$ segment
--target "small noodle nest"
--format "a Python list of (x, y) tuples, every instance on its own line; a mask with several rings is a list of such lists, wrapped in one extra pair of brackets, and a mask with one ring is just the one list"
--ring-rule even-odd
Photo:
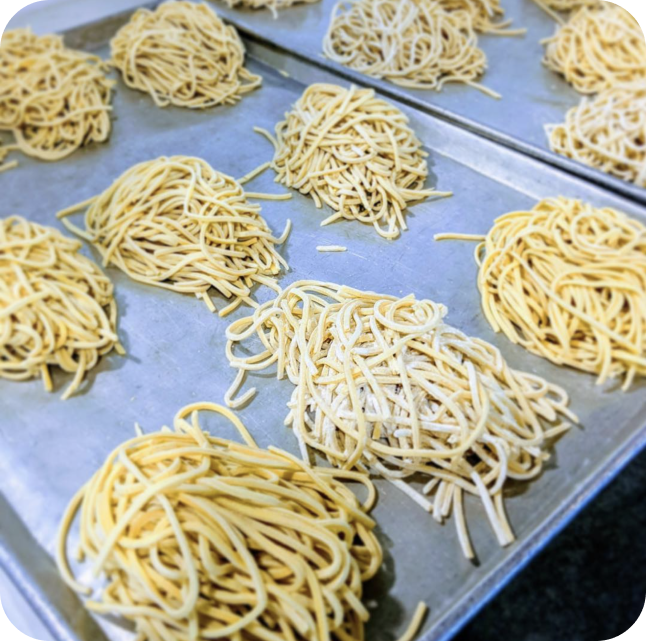
[(522, 29), (512, 31), (507, 28), (512, 24), (512, 20), (500, 21), (504, 16), (505, 12), (500, 3), (500, 0), (438, 0), (441, 8), (448, 12), (463, 12), (466, 14), (465, 21), (472, 26), (475, 31), (483, 33), (489, 33), (501, 35), (520, 35), (524, 34), (526, 30)]
[(195, 109), (203, 109), (222, 104), (234, 104), (245, 94), (260, 86), (262, 78), (249, 72), (243, 65), (245, 53), (243, 44), (234, 28), (226, 25), (207, 5), (188, 2), (166, 2), (155, 10), (139, 9), (111, 41), (112, 62), (121, 72), (127, 86), (150, 94), (159, 108), (171, 105)]
[(590, 94), (614, 87), (621, 83), (629, 83), (639, 80), (646, 81), (646, 41), (639, 25), (629, 13), (622, 8), (610, 2), (602, 2), (597, 5), (582, 8), (574, 14), (566, 24), (558, 28), (556, 34), (542, 43), (546, 45), (544, 64), (549, 68), (561, 74), (579, 93)]
[(480, 266), (478, 282), (485, 314), (494, 329), (503, 332), (510, 340), (559, 365), (566, 365), (597, 374), (599, 384), (610, 378), (625, 376), (624, 390), (628, 388), (636, 375), (646, 376), (646, 226), (611, 208), (598, 209), (580, 201), (562, 198), (542, 200), (530, 211), (513, 212), (498, 218), (477, 251)]
[[(324, 455), (332, 465), (345, 469), (369, 470), (391, 480), (441, 522), (455, 511), (458, 534), (466, 557), (474, 557), (464, 520), (462, 493), (480, 496), (500, 545), (508, 545), (514, 538), (504, 512), (503, 492), (508, 480), (526, 481), (539, 475), (547, 457), (547, 442), (570, 426), (560, 415), (577, 420), (567, 409), (567, 392), (535, 375), (512, 370), (495, 347), (443, 323), (447, 308), (428, 300), (392, 297), (316, 281), (300, 281), (287, 288), (276, 299), (261, 306), (252, 316), (233, 322), (227, 330), (227, 355), (231, 365), (239, 371), (227, 398), (240, 388), (246, 372), (262, 370), (276, 364), (278, 379), (286, 375), (295, 386), (286, 423), (292, 425), (306, 457), (308, 446)], [(247, 357), (236, 356), (236, 346), (254, 337), (260, 341), (261, 350)], [(406, 478), (427, 482), (420, 493), (401, 480)], [(255, 393), (253, 389), (230, 403), (233, 407), (245, 402)]]
[(272, 13), (276, 18), (278, 10), (290, 7), (299, 4), (311, 4), (319, 2), (321, 0), (223, 0), (230, 7), (235, 7), (240, 6), (253, 9), (269, 8)]
[(640, 186), (646, 188), (646, 82), (640, 85), (621, 86), (603, 91), (593, 99), (584, 98), (578, 106), (568, 110), (564, 124), (551, 125), (546, 128), (551, 149), (555, 152)]
[(289, 231), (289, 220), (282, 238), (275, 238), (260, 213), (260, 207), (248, 202), (242, 186), (234, 179), (213, 169), (207, 162), (198, 158), (176, 156), (168, 158), (163, 157), (136, 165), (124, 173), (101, 195), (57, 214), (63, 219), (89, 205), (85, 215), (86, 231), (80, 230), (64, 219), (70, 229), (94, 244), (102, 255), (104, 265), (114, 265), (137, 281), (178, 292), (197, 294), (214, 311), (214, 307), (206, 292), (212, 287), (226, 297), (235, 300), (219, 313), (224, 316), (244, 302), (255, 305), (249, 294), (254, 283), (261, 283), (276, 289), (275, 278), (287, 264), (274, 248), (283, 243)]
[(571, 11), (583, 7), (598, 6), (605, 0), (535, 0), (540, 4), (559, 11)]
[(63, 159), (85, 144), (107, 141), (111, 130), (110, 105), (114, 82), (104, 75), (104, 64), (98, 57), (66, 48), (61, 37), (53, 35), (37, 36), (26, 29), (5, 31), (0, 48), (0, 130), (9, 130), (14, 136), (17, 145), (0, 149), (0, 155), (5, 156), (8, 151), (18, 149), (26, 155), (49, 161)]
[(67, 372), (74, 373), (74, 379), (62, 398), (67, 399), (79, 388), (86, 372), (94, 367), (101, 356), (115, 349), (123, 354), (116, 332), (117, 309), (111, 282), (93, 262), (79, 253), (81, 243), (65, 237), (55, 229), (42, 226), (19, 217), (0, 219), (0, 377), (15, 380), (26, 380), (41, 376), (48, 391), (52, 389), (48, 366), (57, 366)]
[(464, 11), (450, 12), (443, 10), (441, 3), (422, 0), (352, 0), (339, 2), (333, 10), (330, 25), (323, 44), (324, 53), (327, 58), (372, 77), (381, 78), (408, 88), (441, 90), (445, 84), (455, 82), (466, 83), (496, 96), (475, 81), (485, 72), (487, 65), (485, 53), (477, 46), (477, 38), (469, 13)]
[[(80, 509), (80, 554), (94, 562), (95, 575), (102, 573), (108, 581), (100, 600), (86, 603), (92, 612), (120, 615), (134, 622), (139, 639), (150, 641), (202, 639), (228, 639), (235, 641), (331, 640), (363, 641), (368, 612), (361, 602), (362, 583), (374, 576), (382, 563), (382, 552), (367, 510), (341, 481), (356, 481), (368, 488), (370, 505), (375, 500), (374, 488), (366, 475), (309, 467), (279, 449), (260, 450), (237, 418), (224, 408), (207, 402), (186, 407), (175, 416), (174, 431), (168, 429), (135, 438), (118, 447), (72, 501), (62, 521), (58, 544), (59, 570), (70, 587), (88, 596), (92, 590), (74, 579), (66, 557), (67, 542), (76, 512)], [(197, 410), (209, 410), (227, 415), (245, 437), (246, 445), (208, 435), (199, 425)]]
[(398, 238), (401, 229), (407, 229), (404, 214), (409, 204), (433, 196), (450, 195), (423, 188), (429, 172), (422, 145), (409, 126), (407, 117), (397, 108), (376, 97), (373, 90), (348, 89), (328, 84), (315, 84), (309, 86), (283, 121), (275, 125), (276, 140), (262, 130), (273, 142), (275, 151), (272, 167), (277, 173), (276, 181), (312, 197), (319, 208), (324, 202), (336, 212), (320, 223), (326, 225), (339, 219), (356, 220), (372, 225), (381, 236), (391, 239)]

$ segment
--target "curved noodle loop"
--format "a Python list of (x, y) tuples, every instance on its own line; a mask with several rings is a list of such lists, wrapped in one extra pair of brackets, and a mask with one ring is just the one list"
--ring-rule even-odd
[(27, 29), (7, 30), (3, 35), (0, 50), (0, 130), (12, 131), (17, 145), (0, 150), (0, 162), (7, 151), (18, 149), (26, 155), (48, 161), (59, 160), (69, 155), (80, 147), (89, 143), (107, 141), (111, 130), (109, 111), (114, 82), (104, 75), (104, 63), (96, 56), (66, 48), (61, 37), (56, 35), (36, 36)]
[(261, 283), (276, 289), (275, 278), (287, 264), (274, 248), (285, 241), (290, 227), (289, 220), (282, 238), (275, 238), (260, 213), (260, 206), (249, 203), (242, 187), (237, 181), (215, 170), (203, 160), (184, 156), (163, 157), (135, 165), (115, 181), (103, 194), (57, 214), (62, 219), (88, 206), (85, 218), (87, 231), (82, 231), (64, 220), (69, 229), (96, 245), (106, 265), (114, 264), (135, 280), (174, 291), (199, 295), (211, 309), (215, 309), (206, 292), (212, 287), (234, 301), (219, 313), (226, 316), (243, 302), (254, 305), (250, 296), (252, 284)]
[[(210, 403), (199, 403), (179, 410), (173, 429), (140, 436), (119, 446), (72, 501), (61, 523), (57, 559), (60, 572), (70, 587), (87, 595), (92, 591), (73, 578), (66, 556), (66, 544), (75, 513), (80, 509), (81, 553), (94, 562), (94, 574), (104, 573), (108, 582), (100, 601), (90, 601), (85, 605), (94, 612), (121, 615), (133, 621), (140, 639), (155, 641), (166, 639), (227, 639), (245, 641), (277, 641), (301, 639), (315, 641), (363, 641), (368, 612), (361, 602), (362, 583), (374, 576), (382, 563), (382, 552), (367, 511), (375, 499), (374, 488), (366, 475), (307, 466), (279, 449), (260, 450), (238, 419), (224, 408)], [(198, 410), (222, 413), (240, 430), (246, 445), (208, 435), (199, 425)], [(368, 506), (364, 508), (342, 481), (358, 481), (369, 490)]]
[(81, 242), (64, 237), (58, 230), (33, 223), (19, 217), (0, 219), (0, 378), (25, 380), (41, 376), (48, 391), (53, 390), (48, 366), (56, 366), (67, 372), (74, 373), (74, 378), (62, 398), (67, 399), (79, 388), (86, 372), (94, 367), (101, 356), (113, 350), (123, 353), (116, 332), (117, 307), (113, 297), (113, 285), (94, 263), (79, 253)]
[(422, 145), (409, 126), (407, 117), (397, 108), (376, 97), (373, 90), (347, 89), (329, 84), (315, 84), (308, 87), (284, 120), (276, 125), (276, 140), (265, 130), (256, 129), (271, 140), (276, 148), (272, 166), (277, 173), (276, 181), (312, 197), (319, 208), (324, 202), (336, 212), (320, 224), (325, 225), (340, 219), (356, 220), (373, 225), (376, 231), (385, 238), (398, 238), (401, 229), (407, 229), (404, 214), (409, 204), (433, 196), (451, 195), (423, 188), (428, 170)]
[(554, 36), (543, 41), (546, 46), (544, 63), (551, 69), (561, 74), (580, 93), (589, 94), (616, 87), (620, 83), (628, 83), (646, 80), (646, 41), (640, 26), (626, 10), (610, 2), (602, 2), (597, 5), (583, 7), (573, 15), (565, 25), (558, 28)]
[(195, 109), (202, 109), (222, 104), (234, 104), (245, 94), (260, 86), (262, 78), (249, 72), (243, 65), (245, 52), (243, 44), (234, 28), (226, 25), (207, 5), (183, 1), (162, 3), (156, 10), (138, 9), (127, 24), (118, 32), (111, 42), (112, 64), (121, 71), (125, 83), (130, 87), (150, 94), (159, 108), (173, 105)]
[[(227, 398), (242, 385), (245, 372), (262, 370), (276, 364), (279, 379), (286, 375), (295, 386), (286, 423), (291, 424), (307, 457), (305, 445), (325, 455), (332, 465), (346, 469), (366, 469), (392, 480), (441, 522), (454, 510), (458, 533), (465, 555), (473, 556), (464, 520), (462, 492), (480, 496), (501, 546), (510, 543), (514, 538), (503, 508), (503, 491), (509, 478), (522, 481), (538, 476), (547, 457), (548, 440), (570, 427), (560, 414), (576, 420), (567, 410), (568, 398), (565, 391), (532, 374), (511, 370), (497, 349), (444, 323), (446, 308), (429, 300), (418, 300), (412, 295), (400, 299), (317, 281), (299, 281), (288, 287), (274, 300), (262, 305), (252, 316), (233, 322), (227, 330), (229, 363), (240, 371)], [(261, 350), (248, 357), (237, 356), (235, 347), (253, 337), (259, 338)], [(421, 494), (400, 480), (407, 477), (428, 481)], [(255, 393), (252, 389), (230, 406), (244, 403)], [(432, 503), (423, 496), (434, 495)]]

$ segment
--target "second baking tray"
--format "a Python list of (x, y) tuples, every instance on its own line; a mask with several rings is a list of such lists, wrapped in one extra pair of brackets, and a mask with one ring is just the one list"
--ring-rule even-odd
[(488, 70), (479, 81), (503, 96), (498, 101), (471, 87), (460, 84), (448, 84), (440, 91), (409, 89), (364, 75), (324, 58), (322, 54), (322, 45), (336, 0), (323, 0), (314, 4), (297, 5), (279, 12), (275, 21), (269, 12), (237, 7), (231, 10), (223, 1), (211, 2), (215, 9), (248, 36), (260, 42), (270, 43), (302, 57), (310, 62), (335, 72), (360, 85), (371, 86), (402, 101), (560, 168), (646, 204), (646, 189), (578, 163), (550, 151), (543, 125), (563, 122), (568, 109), (578, 104), (582, 97), (561, 76), (543, 66), (544, 48), (539, 41), (554, 34), (557, 25), (554, 20), (531, 0), (502, 0), (501, 5), (505, 10), (505, 17), (513, 20), (512, 28), (527, 28), (525, 36), (478, 35), (479, 44), (488, 58)]
[[(262, 202), (263, 215), (277, 233), (291, 217), (295, 228), (282, 251), (293, 269), (280, 280), (283, 286), (298, 279), (322, 279), (391, 294), (414, 294), (445, 303), (449, 308), (448, 321), (471, 335), (482, 337), (498, 346), (512, 367), (531, 371), (565, 387), (571, 394), (571, 407), (580, 417), (582, 425), (560, 439), (549, 465), (534, 483), (510, 488), (506, 505), (518, 541), (504, 550), (498, 546), (479, 501), (470, 499), (465, 507), (479, 562), (473, 564), (463, 558), (452, 520), (442, 527), (390, 483), (378, 479), (379, 501), (374, 514), (387, 560), (377, 578), (366, 585), (366, 602), (373, 611), (366, 635), (370, 641), (393, 641), (405, 628), (419, 599), (431, 607), (420, 640), (445, 640), (509, 579), (642, 447), (646, 439), (644, 387), (642, 382), (623, 395), (615, 384), (600, 389), (592, 376), (555, 366), (522, 350), (492, 331), (481, 314), (471, 243), (434, 243), (432, 234), (444, 231), (484, 233), (501, 213), (532, 206), (538, 198), (563, 194), (622, 209), (643, 219), (642, 212), (633, 204), (525, 156), (423, 113), (404, 107), (430, 155), (430, 185), (455, 192), (454, 197), (415, 205), (408, 218), (410, 230), (395, 241), (384, 241), (371, 227), (347, 221), (320, 228), (325, 211), (317, 210), (311, 200), (296, 193), (290, 202)], [(135, 420), (149, 431), (169, 423), (180, 406), (199, 400), (221, 401), (234, 374), (224, 355), (225, 329), (230, 321), (210, 314), (201, 300), (137, 284), (111, 267), (119, 310), (119, 332), (129, 355), (104, 357), (88, 377), (82, 393), (63, 403), (58, 398), (70, 378), (54, 372), (55, 394), (46, 394), (40, 381), (20, 383), (0, 380), (0, 560), (60, 641), (125, 641), (133, 638), (127, 625), (115, 618), (91, 618), (57, 577), (52, 560), (58, 523), (68, 500), (119, 443), (133, 436)], [(251, 131), (254, 125), (271, 129), (311, 81), (336, 81), (333, 76), (277, 51), (250, 42), (250, 68), (264, 77), (263, 88), (244, 97), (238, 105), (201, 112), (156, 108), (148, 96), (119, 85), (113, 108), (116, 118), (111, 142), (84, 149), (63, 161), (49, 164), (21, 158), (21, 167), (0, 176), (0, 216), (19, 214), (41, 223), (60, 227), (54, 212), (98, 193), (133, 164), (161, 155), (186, 154), (204, 158), (220, 171), (239, 177), (272, 157), (271, 145)], [(283, 424), (292, 385), (265, 372), (247, 381), (259, 389), (258, 397), (239, 414), (261, 446), (275, 445), (297, 453), (296, 437)], [(107, 54), (104, 44), (125, 18), (106, 20), (68, 34), (67, 43)], [(269, 171), (249, 184), (252, 191), (282, 192)], [(206, 419), (204, 425), (214, 433), (235, 437), (222, 420)], [(322, 244), (344, 244), (349, 250), (342, 254), (319, 254), (315, 248)], [(270, 294), (261, 288), (256, 294), (263, 300)], [(241, 308), (233, 318), (250, 312)]]

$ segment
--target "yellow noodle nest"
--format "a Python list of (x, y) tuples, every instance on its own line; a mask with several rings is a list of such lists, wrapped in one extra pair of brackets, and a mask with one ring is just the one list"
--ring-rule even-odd
[(61, 37), (53, 35), (37, 36), (26, 29), (5, 31), (0, 48), (0, 130), (12, 131), (17, 145), (0, 149), (0, 163), (8, 151), (18, 149), (26, 155), (49, 161), (58, 160), (67, 156), (86, 143), (106, 141), (112, 129), (109, 115), (113, 81), (105, 77), (101, 58), (66, 48)]
[(486, 69), (487, 64), (485, 54), (477, 45), (477, 37), (466, 11), (446, 12), (440, 3), (423, 0), (353, 0), (340, 2), (335, 6), (323, 45), (324, 54), (330, 59), (367, 75), (383, 79), (408, 88), (441, 90), (446, 83), (459, 82), (476, 87), (496, 96), (476, 82)]
[[(308, 446), (326, 456), (331, 464), (341, 468), (367, 470), (392, 480), (441, 522), (454, 511), (459, 538), (466, 557), (473, 557), (463, 510), (463, 492), (480, 497), (501, 546), (509, 544), (514, 537), (504, 512), (503, 493), (508, 480), (526, 481), (539, 475), (547, 457), (548, 440), (570, 427), (561, 415), (577, 420), (567, 409), (567, 392), (533, 374), (512, 370), (495, 347), (443, 323), (447, 308), (428, 300), (418, 300), (413, 296), (398, 298), (315, 281), (298, 281), (284, 290), (275, 300), (266, 302), (250, 316), (233, 322), (227, 330), (227, 357), (238, 374), (226, 398), (232, 408), (248, 401), (256, 390), (250, 390), (236, 400), (231, 400), (244, 381), (245, 373), (276, 366), (278, 379), (286, 375), (295, 386), (286, 423), (292, 425), (306, 458)], [(410, 476), (427, 483), (419, 493), (401, 480)], [(243, 344), (252, 356), (237, 356), (237, 346)], [(246, 344), (255, 337), (258, 349)]]
[(564, 123), (546, 126), (551, 150), (555, 152), (646, 188), (646, 82), (639, 85), (621, 86), (603, 91), (594, 98), (583, 98), (579, 105), (569, 110)]
[(63, 398), (68, 398), (78, 389), (87, 371), (96, 366), (99, 357), (115, 349), (123, 354), (116, 332), (117, 309), (111, 282), (92, 261), (78, 253), (82, 243), (64, 236), (58, 230), (32, 223), (18, 216), (0, 220), (0, 377), (15, 380), (25, 380), (41, 376), (48, 391), (53, 389), (48, 367), (56, 366), (75, 375)]
[(319, 208), (324, 203), (335, 211), (320, 224), (325, 225), (339, 219), (356, 220), (373, 225), (377, 232), (385, 238), (397, 238), (402, 230), (407, 228), (404, 216), (408, 204), (433, 196), (451, 195), (423, 188), (429, 171), (422, 146), (408, 124), (408, 119), (399, 109), (376, 97), (373, 90), (345, 89), (336, 85), (315, 84), (308, 87), (284, 120), (276, 125), (276, 140), (267, 132), (259, 130), (271, 139), (276, 149), (272, 165), (277, 174), (276, 181), (312, 197)]
[(202, 109), (222, 104), (234, 104), (245, 94), (260, 86), (262, 79), (244, 68), (244, 46), (235, 29), (225, 25), (207, 5), (188, 2), (166, 2), (155, 10), (139, 9), (111, 41), (112, 63), (121, 71), (125, 83), (130, 87), (149, 93), (160, 108), (172, 105), (196, 109)]
[[(133, 621), (140, 639), (148, 641), (203, 639), (229, 639), (233, 641), (363, 641), (368, 612), (361, 602), (362, 583), (375, 575), (382, 562), (382, 550), (373, 532), (374, 523), (367, 514), (375, 499), (374, 487), (366, 475), (309, 467), (279, 449), (260, 450), (239, 420), (226, 409), (208, 402), (182, 408), (175, 418), (174, 428), (137, 437), (119, 446), (72, 501), (64, 517), (59, 535), (57, 561), (61, 573), (70, 587), (88, 596), (93, 591), (73, 578), (66, 556), (67, 541), (75, 515), (80, 508), (80, 554), (93, 562), (94, 575), (104, 575), (108, 582), (99, 599), (85, 604), (92, 612), (121, 615)], [(246, 445), (208, 435), (198, 424), (198, 409), (224, 414), (240, 431)], [(362, 506), (342, 481), (361, 482), (369, 492), (366, 506)]]
[(489, 33), (503, 35), (521, 35), (525, 33), (526, 29), (512, 30), (508, 29), (512, 22), (511, 20), (501, 21), (505, 14), (505, 12), (501, 5), (500, 0), (437, 0), (442, 8), (448, 12), (463, 12), (462, 16), (466, 25), (471, 25), (474, 30), (483, 33)]
[(203, 160), (184, 156), (163, 157), (136, 165), (124, 173), (103, 194), (57, 214), (61, 219), (87, 207), (85, 218), (86, 231), (80, 230), (64, 219), (70, 229), (94, 244), (102, 254), (104, 265), (115, 265), (135, 280), (173, 291), (198, 295), (215, 311), (207, 292), (212, 287), (233, 302), (219, 313), (225, 316), (242, 303), (255, 304), (250, 297), (251, 288), (256, 282), (276, 288), (275, 277), (288, 265), (276, 251), (276, 245), (283, 243), (290, 229), (289, 220), (282, 238), (275, 238), (261, 214), (259, 206), (251, 204), (239, 182), (215, 170)]
[(603, 2), (598, 5), (582, 8), (574, 14), (565, 25), (558, 28), (555, 35), (543, 42), (546, 46), (544, 63), (551, 69), (561, 74), (580, 93), (589, 94), (615, 87), (620, 83), (629, 83), (639, 80), (646, 81), (646, 41), (639, 25), (629, 13), (622, 8), (610, 2)]
[(582, 201), (560, 197), (541, 201), (530, 211), (513, 212), (498, 218), (476, 252), (480, 268), (478, 282), (485, 314), (494, 329), (503, 332), (511, 340), (559, 365), (566, 365), (597, 374), (601, 384), (610, 378), (624, 377), (624, 390), (629, 387), (635, 376), (646, 376), (646, 228), (642, 223), (610, 208), (598, 209)]
[(230, 7), (235, 7), (240, 6), (255, 9), (268, 8), (276, 18), (278, 9), (288, 8), (298, 4), (312, 4), (321, 1), (319, 0), (223, 0)]

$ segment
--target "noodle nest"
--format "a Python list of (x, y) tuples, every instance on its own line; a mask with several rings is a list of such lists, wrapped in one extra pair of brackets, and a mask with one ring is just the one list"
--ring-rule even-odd
[(321, 0), (222, 0), (230, 7), (236, 7), (240, 6), (253, 9), (261, 9), (268, 8), (276, 18), (277, 12), (280, 9), (288, 8), (298, 4), (311, 4), (319, 2)]
[[(292, 426), (306, 458), (308, 446), (325, 456), (332, 465), (345, 469), (367, 470), (390, 479), (441, 522), (454, 511), (460, 542), (466, 556), (474, 557), (464, 520), (462, 497), (464, 492), (480, 497), (501, 546), (515, 539), (504, 513), (503, 492), (508, 480), (526, 481), (539, 475), (547, 457), (548, 440), (570, 427), (561, 415), (576, 420), (567, 410), (568, 398), (565, 391), (535, 375), (512, 370), (495, 347), (477, 338), (471, 338), (443, 322), (446, 308), (429, 300), (418, 300), (413, 296), (398, 298), (315, 281), (299, 281), (285, 289), (275, 300), (266, 302), (250, 316), (233, 322), (227, 330), (227, 353), (231, 366), (240, 370), (226, 398), (233, 408), (245, 403), (256, 393), (253, 388), (236, 400), (231, 400), (249, 371), (260, 371), (276, 364), (278, 378), (286, 376), (295, 386), (286, 423)], [(419, 493), (401, 480), (407, 478), (428, 481)], [(252, 356), (236, 356), (236, 347), (242, 343)], [(255, 351), (246, 341), (254, 338), (261, 347)]]
[[(140, 639), (158, 641), (173, 639), (227, 639), (243, 641), (327, 640), (363, 641), (368, 612), (361, 602), (362, 583), (375, 575), (382, 562), (382, 550), (373, 532), (374, 523), (366, 513), (376, 497), (371, 481), (364, 475), (306, 466), (294, 457), (278, 449), (260, 450), (238, 419), (224, 408), (208, 402), (184, 407), (175, 417), (174, 428), (137, 437), (119, 446), (73, 500), (64, 516), (58, 542), (58, 567), (68, 585), (87, 596), (93, 591), (73, 578), (65, 552), (75, 513), (80, 509), (80, 554), (93, 562), (95, 577), (102, 573), (108, 581), (100, 599), (85, 603), (92, 612), (121, 615), (133, 621)], [(225, 414), (240, 431), (245, 445), (209, 435), (199, 426), (198, 409)], [(358, 481), (368, 489), (368, 505), (364, 508), (343, 482)]]
[(104, 63), (96, 56), (66, 48), (61, 37), (54, 35), (36, 36), (27, 29), (7, 30), (2, 37), (0, 49), (0, 130), (10, 131), (15, 139), (15, 145), (0, 148), (0, 163), (9, 151), (19, 150), (26, 155), (48, 161), (55, 161), (66, 157), (82, 146), (94, 142), (105, 142), (111, 132), (110, 105), (114, 82), (104, 75)]
[(123, 354), (116, 332), (117, 309), (111, 282), (93, 262), (79, 253), (81, 242), (64, 237), (58, 230), (42, 226), (16, 216), (0, 220), (0, 378), (26, 380), (41, 376), (48, 391), (53, 389), (48, 367), (55, 366), (75, 375), (62, 399), (68, 399), (80, 386), (86, 372), (94, 368), (100, 357), (114, 349)]
[(340, 87), (328, 84), (315, 84), (309, 86), (282, 122), (275, 126), (275, 141), (269, 133), (261, 130), (274, 144), (275, 150), (272, 166), (277, 173), (276, 181), (312, 197), (319, 208), (324, 202), (335, 211), (320, 224), (325, 225), (340, 219), (357, 220), (372, 225), (382, 237), (393, 239), (398, 237), (402, 229), (408, 229), (403, 215), (409, 204), (429, 197), (451, 195), (423, 188), (428, 172), (426, 156), (421, 143), (409, 126), (407, 117), (397, 108), (378, 98), (372, 90)]
[(121, 71), (125, 83), (130, 87), (150, 94), (159, 108), (171, 105), (195, 109), (203, 109), (222, 104), (234, 104), (245, 94), (260, 86), (262, 79), (244, 68), (244, 46), (235, 29), (225, 25), (208, 5), (188, 2), (166, 2), (155, 10), (139, 9), (111, 41), (112, 63)]
[[(242, 187), (237, 181), (213, 169), (206, 161), (193, 157), (176, 156), (168, 158), (163, 157), (136, 165), (124, 173), (102, 194), (58, 214), (71, 230), (95, 245), (101, 254), (105, 265), (114, 265), (137, 281), (178, 292), (197, 294), (214, 311), (213, 305), (206, 292), (212, 287), (233, 302), (219, 313), (224, 316), (242, 303), (255, 304), (250, 297), (252, 285), (259, 283), (276, 288), (275, 277), (287, 264), (274, 248), (286, 239), (290, 226), (289, 220), (282, 238), (275, 238), (261, 214), (259, 206), (249, 203)], [(86, 231), (80, 230), (65, 218), (86, 207)]]
[(501, 21), (505, 14), (505, 12), (501, 5), (500, 0), (438, 0), (441, 8), (448, 12), (461, 12), (460, 14), (464, 19), (467, 27), (472, 26), (474, 30), (483, 33), (487, 33), (501, 35), (521, 35), (525, 33), (525, 29), (512, 30), (508, 29), (512, 22), (511, 20)]

